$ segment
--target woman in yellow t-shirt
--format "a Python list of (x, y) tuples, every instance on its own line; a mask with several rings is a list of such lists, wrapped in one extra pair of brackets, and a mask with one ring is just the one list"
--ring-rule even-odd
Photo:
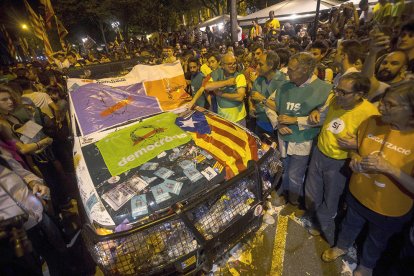
[(346, 217), (342, 223), (342, 229), (339, 234), (336, 246), (325, 251), (322, 256), (323, 261), (330, 262), (347, 253), (348, 249), (354, 242), (364, 225), (368, 222), (369, 230), (368, 235), (364, 243), (360, 263), (353, 275), (372, 275), (372, 271), (385, 248), (390, 237), (401, 230), (404, 224), (409, 221), (413, 214), (414, 182), (414, 113), (414, 81), (408, 81), (388, 88), (380, 104), (379, 109), (382, 116), (375, 116), (362, 123), (358, 131), (358, 153), (352, 159), (350, 166), (354, 172), (350, 182), (347, 200), (348, 206)]

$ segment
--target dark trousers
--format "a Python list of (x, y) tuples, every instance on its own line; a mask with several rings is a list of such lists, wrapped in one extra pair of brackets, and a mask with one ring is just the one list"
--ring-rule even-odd
[(27, 231), (27, 235), (32, 243), (33, 247), (37, 254), (38, 254), (44, 258), (48, 266), (50, 275), (70, 275), (72, 270), (72, 262), (67, 250), (66, 245), (63, 239), (59, 230), (56, 226), (48, 216), (47, 214), (43, 213), (43, 217), (42, 221), (35, 226)]
[(342, 228), (338, 237), (337, 247), (346, 251), (352, 245), (362, 229), (368, 223), (368, 235), (363, 245), (362, 254), (360, 264), (368, 268), (374, 268), (382, 253), (386, 248), (389, 238), (396, 233), (400, 232), (405, 223), (409, 221), (412, 216), (412, 210), (405, 215), (398, 217), (390, 217), (379, 214), (367, 208), (360, 203), (349, 193), (347, 196), (348, 207), (345, 219), (342, 223)]

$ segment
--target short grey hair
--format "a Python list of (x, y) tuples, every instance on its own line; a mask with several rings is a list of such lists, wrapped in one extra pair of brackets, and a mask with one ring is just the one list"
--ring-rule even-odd
[(299, 64), (301, 67), (305, 67), (306, 68), (308, 73), (309, 73), (309, 77), (312, 75), (316, 67), (317, 62), (313, 55), (307, 52), (300, 52), (295, 54), (290, 57), (290, 60), (296, 60)]

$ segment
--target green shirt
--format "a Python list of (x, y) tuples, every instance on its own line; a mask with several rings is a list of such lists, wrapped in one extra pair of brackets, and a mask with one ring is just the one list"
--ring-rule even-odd
[[(267, 98), (285, 82), (286, 78), (284, 74), (277, 70), (273, 78), (269, 82), (265, 77), (261, 76), (256, 79), (253, 84), (252, 91), (257, 91), (262, 95)], [(256, 110), (256, 121), (259, 125), (261, 127), (266, 130), (271, 131), (273, 128), (265, 112), (264, 106), (260, 103), (256, 102), (255, 104)], [(265, 126), (270, 126), (270, 129), (269, 129)]]
[[(197, 73), (191, 76), (191, 92), (193, 97), (194, 97), (196, 93), (201, 87), (204, 79), (204, 75), (200, 72), (197, 72)], [(204, 109), (205, 105), (206, 99), (204, 92), (198, 99), (196, 102), (197, 105), (203, 107)]]
[[(315, 80), (298, 88), (293, 82), (285, 82), (280, 88), (276, 96), (276, 108), (279, 115), (286, 115), (296, 117), (308, 116), (311, 111), (321, 106), (325, 103), (332, 88), (332, 85), (325, 82), (319, 79), (315, 79)], [(289, 125), (289, 127), (293, 133), (289, 135), (281, 135), (280, 138), (285, 141), (292, 142), (297, 142), (297, 143), (311, 140), (317, 136), (319, 132), (320, 128), (312, 128), (303, 130), (299, 130), (298, 125)]]
[[(243, 74), (236, 72), (234, 74), (227, 76), (224, 75), (224, 71), (222, 68), (218, 68), (218, 69), (212, 72), (210, 81), (221, 81), (226, 80), (230, 78), (236, 78), (236, 85), (230, 86), (226, 86), (219, 89), (224, 93), (237, 93), (237, 89), (241, 87), (246, 87), (246, 80)], [(238, 107), (244, 104), (243, 102), (230, 100), (223, 97), (216, 96), (218, 105), (222, 108), (227, 108)]]

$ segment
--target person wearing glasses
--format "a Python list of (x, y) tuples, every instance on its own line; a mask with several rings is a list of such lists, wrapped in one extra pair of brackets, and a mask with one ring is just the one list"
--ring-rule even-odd
[(327, 262), (333, 261), (339, 257), (346, 254), (365, 225), (368, 225), (368, 233), (365, 239), (359, 264), (353, 275), (372, 275), (372, 271), (384, 250), (390, 237), (399, 231), (413, 217), (414, 177), (414, 81), (410, 80), (388, 88), (379, 106), (380, 116), (374, 116), (363, 122), (357, 131), (357, 153), (351, 158), (350, 167), (353, 172), (350, 182), (347, 197), (347, 211), (346, 216), (342, 223), (336, 246), (324, 251), (321, 258)]
[(236, 70), (237, 66), (236, 58), (231, 54), (227, 54), (222, 57), (222, 68), (217, 69), (211, 73), (211, 77), (205, 87), (205, 90), (214, 92), (217, 102), (217, 113), (230, 121), (238, 123), (244, 126), (246, 125), (245, 116), (246, 118), (246, 111), (244, 103), (244, 99), (246, 91), (246, 80), (245, 76)]
[(356, 149), (356, 133), (360, 124), (368, 118), (374, 115), (379, 115), (377, 108), (363, 97), (368, 93), (370, 86), (370, 82), (368, 78), (357, 72), (353, 72), (342, 76), (337, 86), (333, 88), (334, 95), (330, 100), (326, 115), (321, 118), (318, 110), (313, 111), (308, 119), (317, 126), (323, 123), (318, 139), (317, 145), (314, 149), (312, 155), (305, 184), (305, 198), (306, 208), (311, 220), (311, 226), (307, 231), (313, 235), (319, 235), (322, 233), (327, 242), (332, 246), (334, 245), (335, 229), (335, 219), (337, 212), (339, 201), (351, 172), (348, 170), (349, 156), (351, 151)]

